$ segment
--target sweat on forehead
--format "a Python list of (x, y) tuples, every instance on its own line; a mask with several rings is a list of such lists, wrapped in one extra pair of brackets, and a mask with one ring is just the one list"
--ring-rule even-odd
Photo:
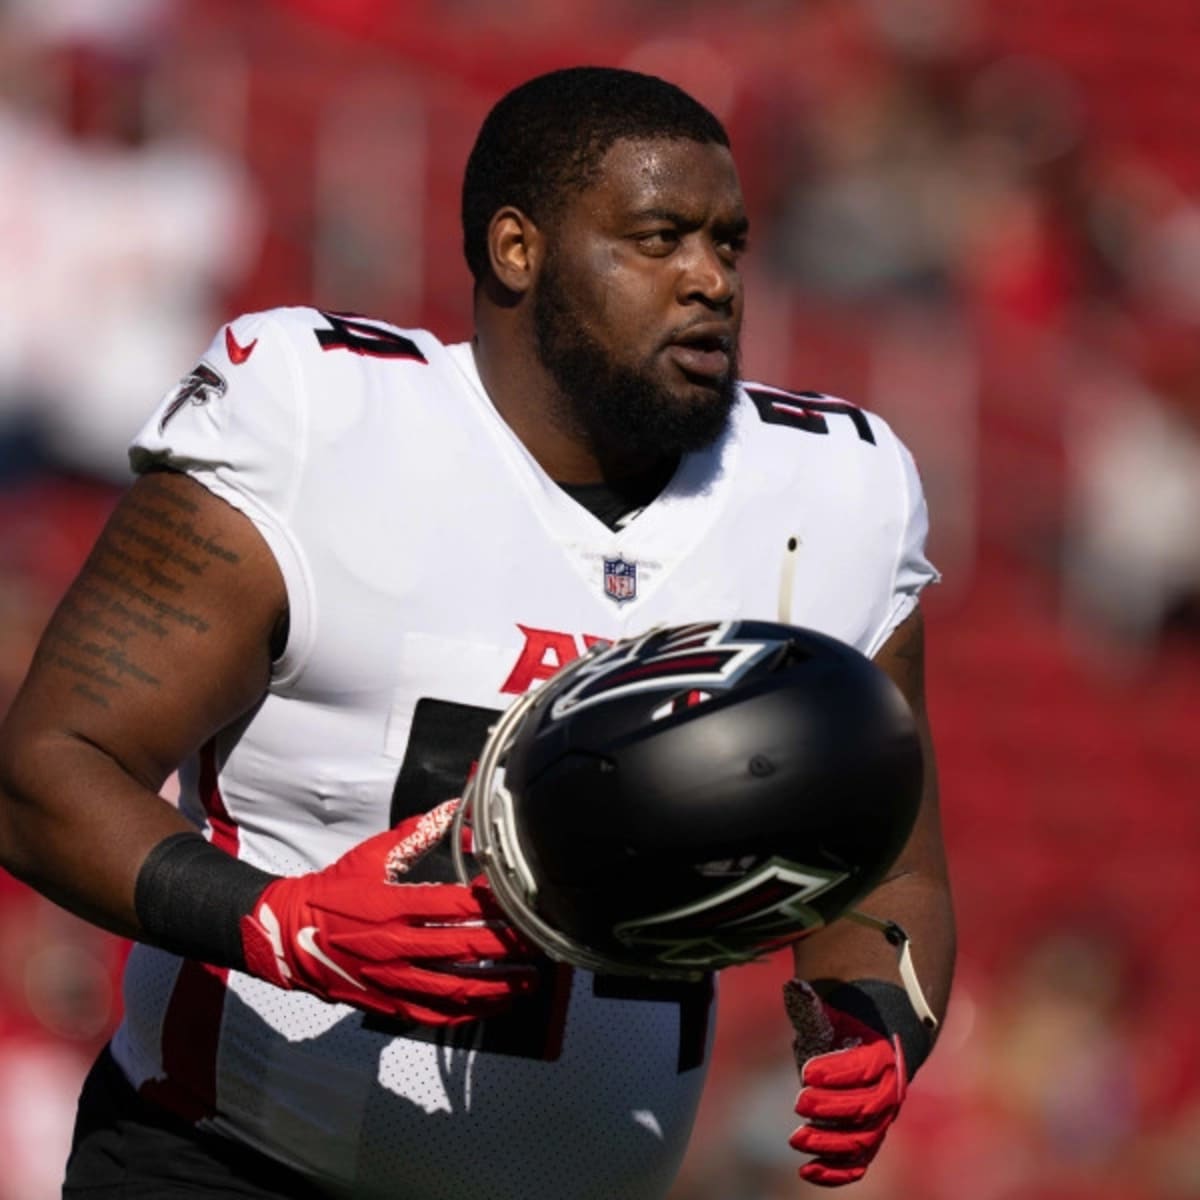
[(553, 213), (565, 195), (589, 184), (609, 148), (620, 139), (677, 138), (729, 146), (728, 135), (718, 119), (704, 106), (676, 86), (660, 78), (618, 68), (576, 66), (536, 77), (505, 95), (486, 116), (467, 164), (462, 191), (462, 218), (465, 260), (478, 280), (487, 270), (486, 238), (489, 222), (498, 209), (511, 204), (539, 221)]

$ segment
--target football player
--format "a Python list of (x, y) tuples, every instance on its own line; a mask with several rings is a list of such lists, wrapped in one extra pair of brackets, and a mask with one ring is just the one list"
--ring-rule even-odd
[[(420, 1200), (648, 1200), (666, 1195), (685, 1150), (703, 1083), (715, 1016), (711, 978), (682, 984), (607, 977), (548, 961), (515, 931), (480, 878), (458, 882), (447, 846), (453, 804), (499, 711), (598, 640), (694, 620), (775, 619), (827, 633), (871, 656), (897, 681), (924, 726), (920, 590), (937, 576), (925, 556), (926, 510), (914, 462), (883, 420), (837, 399), (743, 382), (737, 364), (748, 222), (727, 135), (713, 115), (670, 83), (632, 72), (588, 66), (542, 75), (504, 96), (485, 119), (465, 171), (462, 212), (465, 254), (475, 280), (474, 339), (448, 346), (430, 332), (303, 306), (242, 316), (220, 329), (199, 362), (153, 411), (130, 449), (135, 479), (53, 618), (0, 735), (0, 862), (65, 907), (137, 943), (126, 967), (124, 1019), (84, 1085), (65, 1195), (347, 1196)], [(864, 1172), (929, 1049), (950, 988), (954, 935), (930, 753), (923, 802), (906, 850), (863, 908), (898, 922), (909, 936), (930, 1012), (909, 1001), (892, 947), (876, 931), (840, 920), (799, 943), (789, 1003), (800, 1065), (798, 1167), (805, 1178), (836, 1185)], [(178, 809), (157, 794), (176, 767), (183, 787)]]

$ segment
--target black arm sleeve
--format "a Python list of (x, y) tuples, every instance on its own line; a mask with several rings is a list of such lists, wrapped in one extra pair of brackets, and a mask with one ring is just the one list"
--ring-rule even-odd
[(241, 919), (250, 912), (262, 891), (276, 876), (234, 858), (215, 847), (198, 834), (183, 832), (168, 836), (152, 848), (141, 867), (135, 884), (135, 909), (147, 942), (184, 957), (241, 970), (245, 967), (240, 928)]

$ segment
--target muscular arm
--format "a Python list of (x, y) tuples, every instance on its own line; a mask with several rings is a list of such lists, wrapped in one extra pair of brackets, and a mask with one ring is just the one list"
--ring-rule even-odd
[[(939, 1021), (946, 1012), (955, 958), (955, 926), (940, 823), (937, 773), (925, 700), (924, 675), (924, 631), (922, 614), (918, 608), (895, 632), (874, 659), (900, 687), (916, 716), (925, 756), (925, 779), (921, 809), (908, 843), (886, 880), (857, 906), (866, 914), (898, 922), (912, 938), (914, 961), (923, 990)], [(900, 983), (895, 951), (876, 930), (842, 920), (795, 945), (796, 977), (810, 981), (819, 992), (836, 982), (870, 978)]]
[(164, 780), (184, 758), (261, 699), (269, 679), (271, 634), (285, 613), (286, 593), (280, 572), (261, 536), (247, 518), (184, 475), (156, 471), (139, 479), (120, 502), (79, 575), (50, 621), (28, 675), (0, 730), (0, 864), (60, 904), (104, 928), (135, 939), (142, 933), (134, 906), (135, 880), (148, 851), (167, 836), (194, 828), (157, 794)]

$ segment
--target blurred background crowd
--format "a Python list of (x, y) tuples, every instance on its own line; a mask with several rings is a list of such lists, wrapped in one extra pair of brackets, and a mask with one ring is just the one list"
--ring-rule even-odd
[[(0, 0), (0, 709), (13, 694), (44, 623), (126, 480), (125, 441), (226, 319), (242, 310), (309, 301), (437, 330), (448, 341), (469, 335), (469, 280), (459, 252), (458, 187), (467, 152), (484, 112), (505, 89), (536, 72), (583, 61), (628, 66), (670, 77), (706, 102), (731, 129), (753, 223), (744, 367), (750, 378), (839, 394), (885, 414), (916, 453), (927, 486), (942, 584), (929, 595), (929, 686), (962, 937), (958, 983), (945, 1033), (873, 1171), (852, 1193), (863, 1200), (1176, 1200), (1200, 1196), (1200, 960), (1191, 917), (1200, 904), (1200, 43), (1196, 0), (486, 0)], [(80, 1078), (118, 1015), (121, 947), (0, 874), (0, 1200), (42, 1200), (55, 1195)], [(726, 973), (713, 1080), (674, 1200), (772, 1200), (804, 1194), (786, 1143), (796, 1083), (779, 998), (783, 958)]]

